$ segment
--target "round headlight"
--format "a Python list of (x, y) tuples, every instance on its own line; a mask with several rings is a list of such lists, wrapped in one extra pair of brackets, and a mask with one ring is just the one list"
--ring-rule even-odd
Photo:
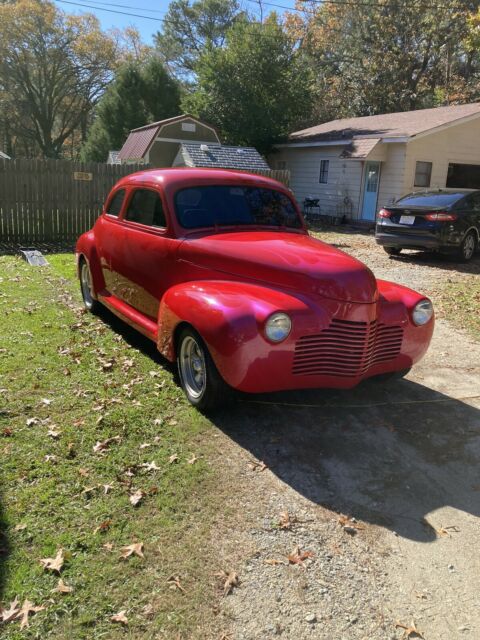
[(265, 333), (268, 339), (274, 342), (281, 342), (287, 338), (291, 330), (291, 321), (288, 315), (284, 313), (274, 313), (267, 321), (265, 327)]
[(424, 325), (432, 318), (433, 312), (433, 306), (430, 300), (424, 299), (417, 303), (414, 308), (412, 314), (412, 318), (414, 323), (418, 326)]

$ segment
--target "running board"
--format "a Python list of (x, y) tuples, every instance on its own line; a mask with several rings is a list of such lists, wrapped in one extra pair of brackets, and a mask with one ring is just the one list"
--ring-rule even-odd
[(98, 293), (98, 299), (103, 304), (115, 315), (125, 322), (139, 331), (145, 336), (155, 342), (157, 342), (158, 328), (156, 323), (135, 309), (129, 304), (122, 301), (107, 291), (104, 290)]

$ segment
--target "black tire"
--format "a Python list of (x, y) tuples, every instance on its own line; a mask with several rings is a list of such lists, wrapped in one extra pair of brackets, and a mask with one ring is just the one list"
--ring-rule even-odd
[(93, 282), (89, 266), (87, 262), (84, 258), (81, 258), (79, 265), (79, 273), (80, 287), (84, 306), (86, 310), (97, 315), (101, 308), (100, 304), (93, 296)]
[(463, 263), (469, 262), (475, 255), (477, 248), (478, 242), (476, 233), (471, 229), (465, 236), (459, 248), (458, 255), (458, 260)]
[[(231, 395), (232, 390), (225, 382), (218, 372), (207, 348), (200, 335), (191, 327), (185, 327), (181, 331), (177, 341), (177, 367), (181, 386), (189, 402), (202, 412), (210, 411), (221, 406), (226, 403)], [(197, 359), (196, 363), (192, 362), (193, 358)]]
[(383, 248), (386, 253), (390, 256), (399, 256), (402, 250), (401, 248), (384, 246)]

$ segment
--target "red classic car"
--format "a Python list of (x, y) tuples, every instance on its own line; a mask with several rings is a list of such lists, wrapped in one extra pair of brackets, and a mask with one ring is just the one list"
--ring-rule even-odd
[(101, 304), (156, 343), (160, 352), (170, 361), (177, 361), (181, 384), (190, 402), (201, 409), (210, 408), (224, 399), (231, 388), (252, 393), (301, 388), (337, 387), (349, 388), (370, 377), (385, 374), (404, 375), (427, 351), (434, 325), (432, 303), (425, 297), (405, 287), (377, 279), (360, 261), (308, 235), (302, 216), (289, 190), (275, 180), (230, 170), (163, 169), (140, 172), (123, 178), (114, 186), (94, 227), (78, 239), (76, 253), (81, 289), (86, 308), (95, 312)]

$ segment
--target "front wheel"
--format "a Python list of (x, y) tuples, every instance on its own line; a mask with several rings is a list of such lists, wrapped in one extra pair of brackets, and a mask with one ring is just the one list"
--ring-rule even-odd
[(477, 239), (476, 235), (474, 231), (470, 231), (465, 237), (462, 242), (459, 249), (458, 257), (461, 262), (469, 262), (473, 258), (476, 251), (477, 243)]
[(402, 250), (401, 248), (394, 247), (390, 247), (384, 246), (383, 248), (386, 253), (390, 256), (399, 256)]
[(201, 411), (211, 410), (225, 403), (230, 391), (230, 389), (218, 372), (206, 346), (199, 334), (192, 327), (186, 327), (180, 334), (177, 345), (177, 363), (181, 386), (189, 402)]

